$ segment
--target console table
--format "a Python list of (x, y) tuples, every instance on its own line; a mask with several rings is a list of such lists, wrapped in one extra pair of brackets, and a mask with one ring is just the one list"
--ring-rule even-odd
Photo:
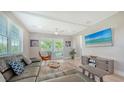
[(79, 67), (82, 69), (83, 74), (85, 74), (85, 71), (89, 72), (88, 75), (89, 79), (92, 74), (92, 79), (95, 80), (95, 76), (99, 77), (101, 83), (102, 81), (103, 83), (103, 76), (108, 75), (110, 73), (108, 72), (98, 68), (92, 67), (88, 65), (83, 65)]

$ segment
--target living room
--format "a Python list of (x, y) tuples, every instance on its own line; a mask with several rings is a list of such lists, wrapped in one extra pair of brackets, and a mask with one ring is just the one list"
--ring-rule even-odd
[(0, 92), (7, 93), (13, 92), (14, 93), (20, 92), (23, 93), (34, 93), (39, 92), (50, 93), (54, 92), (55, 93), (94, 93), (108, 93), (121, 92), (124, 90), (123, 85), (124, 87), (124, 65), (123, 58), (124, 54), (123, 49), (124, 45), (123, 41), (124, 33), (123, 29), (124, 19), (124, 0), (0, 0)]
[[(122, 42), (123, 38), (123, 22), (124, 24), (123, 18), (124, 12), (102, 11), (95, 12), (95, 11), (89, 12), (91, 11), (78, 11), (80, 12), (70, 11), (65, 12), (63, 11), (52, 11), (42, 12), (44, 11), (36, 12), (28, 12), (30, 11), (22, 12), (14, 12), (8, 11), (10, 12), (0, 12), (0, 16), (1, 24), (5, 24), (1, 26), (1, 37), (0, 42), (2, 45), (0, 52), (1, 57), (7, 57), (11, 55), (19, 54), (23, 54), (27, 59), (28, 60), (31, 58), (39, 60), (41, 60), (41, 62), (37, 63), (38, 66), (44, 66), (41, 68), (37, 68), (41, 70), (42, 71), (39, 71), (35, 70), (42, 75), (38, 77), (35, 77), (36, 81), (35, 79), (34, 81), (34, 76), (30, 76), (32, 77), (26, 81), (23, 76), (24, 81), (19, 78), (16, 78), (18, 83), (19, 82), (23, 82), (44, 81), (50, 81), (49, 79), (54, 82), (70, 82), (68, 81), (76, 82), (81, 81), (78, 76), (71, 75), (75, 73), (75, 71), (71, 69), (77, 68), (80, 72), (81, 70), (80, 65), (82, 65), (82, 56), (93, 57), (101, 57), (107, 59), (114, 60), (114, 62), (111, 67), (112, 71), (113, 71), (111, 75), (107, 75), (102, 81), (114, 82), (117, 81), (124, 81), (123, 65), (123, 53), (122, 48), (124, 45)], [(106, 43), (98, 46), (86, 46), (86, 36), (94, 34), (101, 31), (107, 30), (109, 29), (110, 31), (112, 40)], [(99, 74), (93, 71), (90, 72), (88, 68), (82, 69), (88, 71), (91, 75), (92, 76), (82, 75), (83, 74), (79, 75), (87, 80), (84, 82), (90, 82), (90, 81), (94, 82), (89, 78), (92, 77), (93, 79), (93, 75), (95, 75), (99, 77)], [(55, 76), (60, 79), (54, 80), (52, 72), (51, 68), (49, 69), (48, 65), (53, 65), (52, 60), (54, 63), (59, 62), (59, 66), (57, 69), (57, 73), (55, 68)], [(49, 62), (43, 60), (41, 56), (43, 55), (47, 56), (49, 51), (51, 58), (47, 61)], [(49, 72), (50, 70), (50, 74), (49, 77), (44, 77), (44, 70)], [(64, 78), (62, 73), (66, 74), (66, 79), (64, 75)], [(68, 74), (66, 73), (71, 73), (67, 79)], [(70, 54), (71, 50), (73, 52), (71, 56)], [(43, 81), (43, 77), (48, 79), (47, 80), (45, 79)], [(9, 81), (10, 80), (6, 77), (7, 81)], [(63, 72), (59, 73), (60, 71), (64, 71)], [(6, 45), (6, 47), (2, 46)], [(100, 80), (96, 80), (94, 81), (98, 81)], [(3, 32), (8, 31), (5, 33)], [(47, 69), (45, 67), (46, 65)], [(15, 32), (17, 31), (18, 33)], [(15, 33), (10, 33), (13, 32)], [(40, 51), (40, 56), (39, 54)]]

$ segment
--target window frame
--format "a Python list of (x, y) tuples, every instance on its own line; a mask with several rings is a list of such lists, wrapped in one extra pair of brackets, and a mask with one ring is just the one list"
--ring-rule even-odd
[[(15, 55), (15, 54), (20, 54), (23, 53), (23, 47), (22, 46), (23, 44), (22, 43), (24, 43), (22, 42), (23, 41), (23, 38), (22, 38), (22, 31), (21, 31), (21, 28), (17, 25), (13, 21), (6, 17), (6, 16), (3, 15), (0, 15), (1, 18), (2, 18), (2, 21), (4, 20), (5, 21), (5, 24), (6, 26), (5, 27), (6, 27), (6, 34), (2, 35), (2, 32), (0, 33), (0, 35), (2, 38), (1, 38), (2, 40), (1, 41), (3, 42), (3, 39), (2, 39), (4, 36), (7, 39), (7, 50), (6, 53), (2, 53), (2, 52), (0, 53), (0, 57), (3, 57), (3, 56)], [(18, 43), (20, 44), (18, 46), (20, 47), (18, 48), (18, 52), (15, 52), (13, 53), (11, 52), (11, 35), (10, 35), (11, 31), (10, 31), (10, 27), (11, 25), (14, 25), (17, 30), (19, 38), (18, 38)], [(1, 20), (0, 20), (1, 21)], [(2, 22), (1, 22), (2, 23)]]
[[(46, 40), (51, 40), (52, 41), (52, 45), (50, 50), (42, 50), (41, 46), (39, 46), (39, 47), (42, 52), (46, 52), (51, 51), (52, 52), (52, 56), (56, 59), (57, 58), (59, 58), (63, 57), (64, 51), (63, 52), (64, 48), (64, 40), (61, 38), (56, 38), (58, 39), (52, 38), (44, 38), (42, 39), (41, 39), (39, 43)], [(57, 45), (54, 43), (58, 40), (61, 40), (63, 43), (63, 45), (61, 49), (59, 50), (57, 50), (55, 45)], [(60, 57), (56, 56), (57, 51), (58, 52), (61, 52), (62, 54), (62, 56)]]
[[(21, 33), (20, 33), (20, 30), (19, 27), (12, 22), (9, 22), (9, 27), (8, 28), (9, 30), (8, 31), (9, 31), (9, 48), (10, 50), (9, 50), (9, 53), (12, 55), (12, 54), (19, 54), (22, 53), (22, 50), (21, 47), (22, 47), (22, 44), (21, 44), (22, 42), (21, 42)], [(19, 47), (18, 51), (14, 52), (12, 51), (12, 46), (11, 45), (13, 40), (15, 40), (14, 43), (18, 41), (19, 45), (18, 47)], [(18, 36), (19, 38), (16, 37), (16, 38), (15, 37), (12, 37), (12, 35), (15, 35), (11, 33), (15, 33), (16, 34), (18, 33)], [(17, 31), (16, 30), (13, 30), (13, 31), (11, 30), (11, 26), (13, 26), (14, 28), (17, 29)], [(17, 47), (14, 45), (14, 47)], [(15, 39), (16, 39), (16, 40)]]
[[(0, 34), (1, 37), (2, 41), (1, 39), (2, 43), (2, 48), (3, 46), (3, 37), (7, 39), (7, 43), (8, 41), (8, 30), (7, 26), (8, 28), (8, 23), (6, 18), (4, 16), (0, 16), (1, 17), (3, 22), (4, 22), (4, 24), (2, 23), (4, 26), (5, 24), (5, 29), (4, 29), (6, 32), (4, 35), (2, 31)], [(0, 56), (3, 56), (8, 54), (8, 42), (6, 47), (7, 47), (5, 54), (4, 52), (2, 53), (0, 53)], [(0, 19), (0, 21), (1, 21), (1, 20)]]

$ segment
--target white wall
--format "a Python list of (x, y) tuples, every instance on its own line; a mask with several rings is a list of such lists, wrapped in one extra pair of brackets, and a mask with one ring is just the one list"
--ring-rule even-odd
[(73, 47), (76, 51), (76, 57), (80, 57), (82, 53), (82, 48), (81, 44), (80, 37), (79, 35), (75, 36), (73, 38)]
[(23, 37), (22, 35), (23, 39), (23, 42), (22, 40), (23, 46), (23, 54), (28, 57), (29, 57), (29, 32), (28, 31), (22, 23), (20, 23), (20, 21), (13, 15), (9, 12), (0, 12), (0, 14), (6, 17), (12, 21), (14, 23), (21, 28), (22, 33)]
[[(82, 46), (82, 55), (94, 55), (103, 57), (107, 58), (111, 58), (115, 60), (115, 73), (119, 74), (124, 76), (124, 12), (119, 12), (118, 14), (114, 15), (107, 19), (97, 24), (90, 27), (87, 27), (89, 28), (85, 30), (80, 33), (80, 35), (84, 36), (83, 37), (83, 41), (81, 41), (82, 43), (81, 45), (81, 43), (77, 46)], [(85, 42), (84, 37), (85, 35), (93, 33), (102, 29), (107, 28), (107, 27), (111, 27), (113, 32), (113, 46), (103, 47), (85, 47)], [(79, 35), (75, 36), (78, 37), (78, 42), (80, 42), (81, 38), (80, 40), (80, 36)]]
[[(63, 39), (65, 43), (65, 41), (72, 41), (72, 37), (71, 36), (49, 35), (50, 34), (30, 33), (30, 40), (41, 40), (45, 38), (54, 38), (57, 39), (58, 38), (58, 39)], [(39, 57), (38, 52), (40, 51), (40, 48), (39, 47), (30, 47), (30, 57)], [(64, 58), (69, 58), (69, 53), (71, 51), (72, 47), (66, 47), (66, 46), (64, 46), (63, 52), (64, 51)], [(65, 44), (64, 44), (65, 45)]]

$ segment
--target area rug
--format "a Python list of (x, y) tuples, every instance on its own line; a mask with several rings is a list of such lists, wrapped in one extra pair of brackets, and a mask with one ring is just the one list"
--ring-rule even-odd
[(36, 83), (37, 82), (95, 82), (93, 80), (82, 74), (82, 73), (75, 69), (71, 69), (73, 70), (67, 70), (59, 72), (53, 73), (49, 73), (49, 74), (37, 77)]

